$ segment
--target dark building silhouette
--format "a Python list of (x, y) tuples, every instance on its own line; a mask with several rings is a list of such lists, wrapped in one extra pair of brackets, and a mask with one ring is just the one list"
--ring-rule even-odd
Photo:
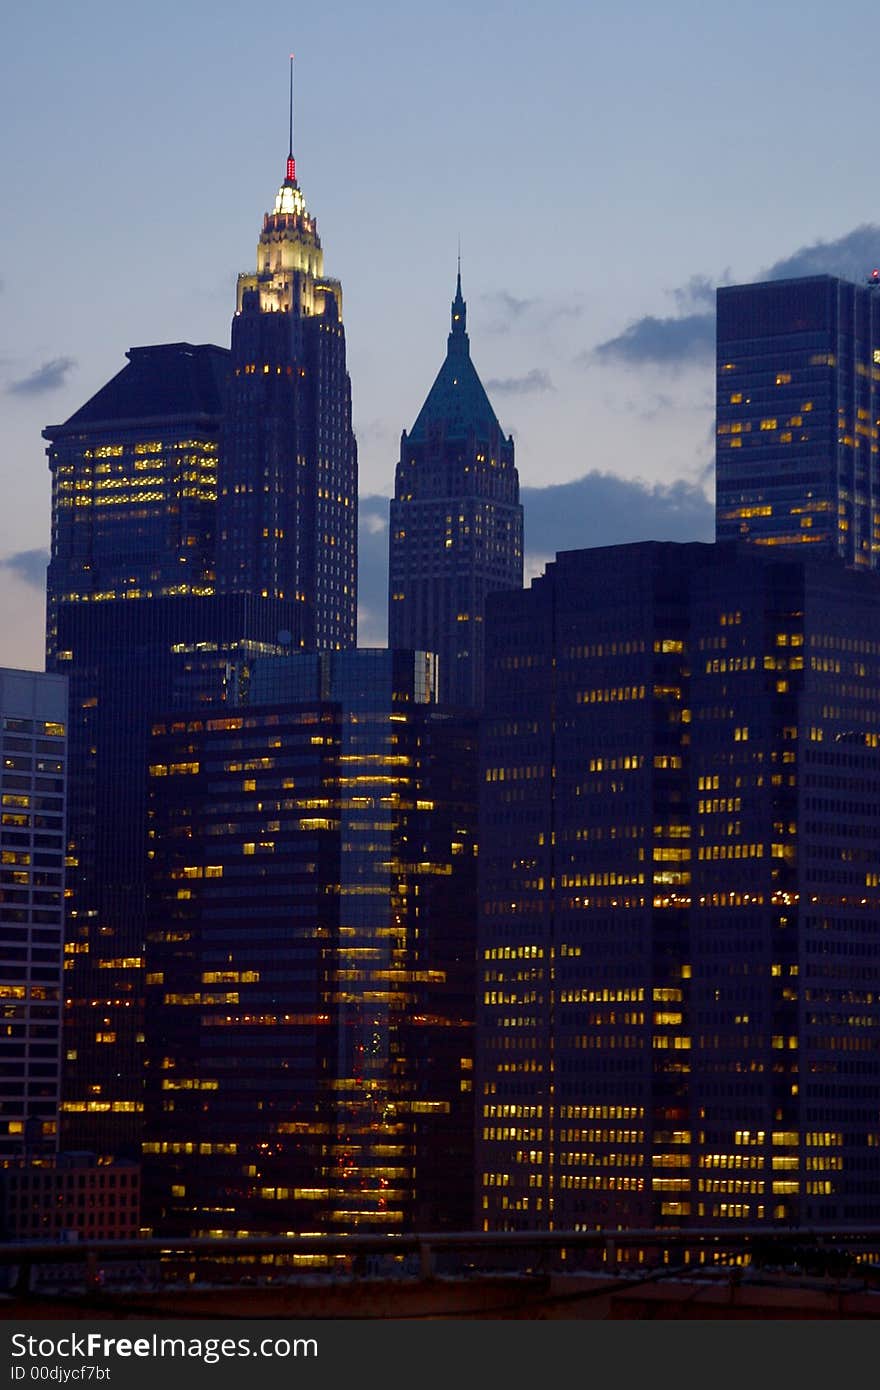
[(717, 295), (717, 404), (716, 535), (719, 540), (743, 538), (765, 547), (785, 547), (837, 557), (853, 568), (877, 569), (880, 555), (880, 274), (861, 286), (826, 275), (718, 289)]
[(390, 516), (389, 597), (389, 646), (432, 650), (439, 655), (440, 696), (446, 703), (477, 709), (483, 700), (484, 609), (487, 593), (523, 586), (523, 524), (512, 437), (505, 438), (470, 356), (465, 306), (459, 274), (445, 360), (409, 434), (403, 431)]
[[(97, 1164), (94, 1155), (83, 1152), (58, 1154), (38, 1162), (21, 1162), (0, 1173), (0, 1236), (4, 1241), (27, 1242), (41, 1240), (77, 1242), (91, 1240), (134, 1240), (140, 1235), (140, 1165), (133, 1161)], [(68, 1271), (55, 1269), (55, 1281), (63, 1281)], [(144, 1271), (136, 1265), (128, 1273), (135, 1278)]]
[(156, 722), (150, 756), (150, 903), (147, 944), (146, 1220), (159, 1233), (436, 1230), (469, 1228), (473, 1195), (473, 1048), (476, 911), (476, 720), (436, 705), (435, 658), (425, 653), (360, 650), (290, 657), (256, 664), (245, 704), (215, 712), (194, 709)]
[(880, 1015), (880, 973), (874, 941), (880, 903), (876, 810), (880, 800), (880, 580), (836, 565), (776, 559), (746, 547), (646, 544), (563, 553), (527, 591), (494, 596), (487, 607), (487, 691), (481, 777), (479, 962), (483, 978), (477, 1030), (478, 1218), (487, 1229), (740, 1222), (851, 1223), (877, 1220), (876, 1164), (880, 1079), (874, 1036)]
[(233, 320), (231, 370), (222, 444), (222, 466), (218, 504), (217, 586), (221, 592), (247, 592), (296, 601), (296, 645), (309, 649), (354, 647), (356, 640), (357, 594), (357, 453), (351, 422), (351, 389), (346, 367), (341, 284), (323, 274), (323, 254), (315, 220), (307, 211), (291, 152), (273, 211), (265, 215), (257, 251), (257, 272), (239, 276), (236, 314)]

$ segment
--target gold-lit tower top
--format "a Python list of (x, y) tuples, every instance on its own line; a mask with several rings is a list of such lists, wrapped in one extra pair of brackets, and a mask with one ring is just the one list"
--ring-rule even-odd
[(290, 133), (285, 178), (277, 192), (273, 212), (265, 214), (257, 249), (257, 268), (255, 273), (243, 273), (238, 276), (237, 311), (242, 312), (245, 293), (256, 292), (259, 296), (259, 307), (262, 312), (291, 312), (301, 317), (324, 313), (328, 296), (335, 298), (337, 318), (342, 319), (342, 295), (340, 282), (323, 276), (323, 253), (315, 219), (308, 212), (303, 194), (296, 179), (296, 163), (293, 151), (293, 54), (290, 58)]

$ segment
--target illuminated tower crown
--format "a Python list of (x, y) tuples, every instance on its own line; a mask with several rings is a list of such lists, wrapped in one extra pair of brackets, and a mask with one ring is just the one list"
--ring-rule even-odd
[(283, 311), (305, 316), (323, 313), (327, 295), (335, 297), (338, 319), (342, 319), (342, 292), (339, 280), (325, 278), (323, 272), (323, 253), (315, 219), (309, 213), (296, 178), (296, 163), (293, 150), (293, 65), (291, 54), (290, 116), (290, 138), (285, 177), (276, 195), (273, 212), (265, 214), (257, 249), (256, 273), (243, 273), (238, 276), (237, 309), (241, 312), (246, 292), (258, 292), (260, 309), (265, 312)]

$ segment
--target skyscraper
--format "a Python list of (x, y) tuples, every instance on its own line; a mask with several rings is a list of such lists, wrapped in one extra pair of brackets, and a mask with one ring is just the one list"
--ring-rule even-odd
[(0, 817), (0, 1124), (0, 1164), (52, 1154), (56, 1151), (60, 1076), (62, 1000), (65, 791), (67, 782), (67, 682), (62, 676), (0, 668), (0, 751), (2, 755), (2, 813)]
[(128, 364), (61, 425), (43, 429), (52, 477), (52, 549), (47, 581), (47, 652), (51, 662), (56, 656), (59, 605), (213, 593), (219, 435), (229, 353), (217, 346), (178, 343), (131, 348), (127, 353)]
[(357, 450), (351, 422), (351, 389), (346, 367), (341, 284), (325, 276), (320, 238), (297, 181), (292, 145), (273, 211), (265, 215), (257, 249), (257, 272), (239, 275), (236, 313), (233, 320), (231, 368), (222, 443), (222, 464), (218, 505), (218, 587), (221, 592), (248, 592), (296, 601), (295, 645), (306, 649), (345, 648), (356, 644), (357, 590)]
[(320, 241), (298, 188), (292, 151), (274, 212), (264, 219), (256, 275), (241, 277), (231, 355), (218, 347), (177, 344), (131, 349), (128, 366), (63, 425), (45, 429), (53, 478), (53, 534), (47, 610), (47, 662), (70, 677), (70, 789), (66, 1075), (62, 1107), (66, 1144), (103, 1153), (139, 1153), (143, 1099), (146, 759), (153, 712), (226, 701), (230, 679), (243, 679), (253, 657), (296, 647), (343, 647), (355, 644), (357, 476), (338, 282), (324, 279)]
[(789, 548), (836, 556), (850, 567), (872, 569), (880, 567), (880, 274), (875, 273), (866, 285), (857, 285), (826, 275), (718, 289), (716, 535), (719, 540), (743, 538), (762, 546)]
[(871, 1174), (879, 1138), (880, 1083), (874, 1034), (880, 1021), (880, 972), (873, 940), (880, 903), (876, 807), (880, 798), (880, 577), (729, 545), (643, 545), (561, 553), (529, 590), (490, 599), (480, 835), (480, 911), (477, 1091), (481, 1218), (488, 1229), (612, 1225), (871, 1222), (880, 1208)]
[(410, 432), (403, 431), (390, 516), (389, 595), (389, 644), (393, 647), (426, 649), (438, 653), (441, 698), (445, 703), (479, 709), (483, 696), (484, 612), (487, 594), (523, 586), (523, 521), (512, 437), (505, 437), (471, 359), (459, 273), (445, 360)]
[(213, 712), (194, 709), (156, 721), (150, 756), (150, 907), (146, 952), (148, 991), (145, 1179), (149, 1219), (159, 1233), (464, 1229), (469, 1227), (472, 1204), (474, 943), (476, 927), (476, 734), (474, 717), (437, 706), (433, 656), (423, 653), (360, 650), (292, 656), (255, 665), (247, 703)]

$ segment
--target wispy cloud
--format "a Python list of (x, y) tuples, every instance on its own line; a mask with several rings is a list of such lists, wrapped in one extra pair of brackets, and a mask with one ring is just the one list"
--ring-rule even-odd
[[(620, 363), (639, 366), (649, 364), (672, 369), (710, 361), (714, 354), (715, 334), (715, 286), (732, 283), (729, 269), (714, 280), (704, 275), (694, 275), (683, 285), (669, 291), (677, 310), (675, 315), (657, 317), (649, 315), (634, 320), (618, 335), (583, 353), (576, 359), (579, 365)], [(754, 274), (755, 281), (793, 278), (818, 274), (830, 274), (858, 282), (864, 280), (872, 268), (880, 264), (880, 225), (864, 224), (838, 238), (806, 245)]]
[(777, 261), (757, 275), (759, 280), (793, 278), (818, 274), (830, 274), (858, 282), (864, 281), (872, 269), (880, 264), (880, 225), (867, 223), (830, 242), (820, 241), (801, 247), (792, 254)]
[(480, 330), (490, 333), (506, 333), (519, 326), (527, 327), (531, 331), (545, 329), (562, 318), (578, 318), (583, 312), (583, 305), (576, 298), (566, 299), (540, 296), (521, 298), (505, 290), (482, 294), (479, 298), (481, 309), (486, 315), (485, 321), (481, 318)]
[(10, 394), (35, 395), (51, 392), (63, 386), (69, 373), (76, 365), (75, 359), (68, 357), (58, 357), (46, 362), (27, 376), (9, 384), (7, 390)]
[(491, 379), (485, 383), (487, 392), (497, 395), (515, 395), (538, 394), (549, 392), (556, 389), (548, 373), (542, 369), (534, 368), (520, 377), (497, 378)]
[(711, 360), (715, 347), (715, 313), (695, 313), (674, 317), (645, 316), (629, 324), (620, 335), (600, 343), (590, 352), (581, 355), (578, 361), (584, 366), (591, 360), (639, 365), (651, 363), (666, 366), (675, 366)]
[(358, 644), (369, 646), (381, 646), (387, 644), (387, 618), (388, 532), (389, 498), (373, 494), (359, 498), (358, 573)]
[(0, 558), (0, 567), (13, 573), (26, 584), (37, 589), (44, 589), (46, 581), (46, 570), (49, 560), (49, 553), (41, 547), (12, 553)]
[(704, 310), (714, 311), (716, 285), (726, 282), (730, 272), (726, 272), (724, 277), (716, 282), (706, 275), (694, 275), (682, 286), (674, 288), (669, 292), (674, 300), (679, 314), (683, 315)]

